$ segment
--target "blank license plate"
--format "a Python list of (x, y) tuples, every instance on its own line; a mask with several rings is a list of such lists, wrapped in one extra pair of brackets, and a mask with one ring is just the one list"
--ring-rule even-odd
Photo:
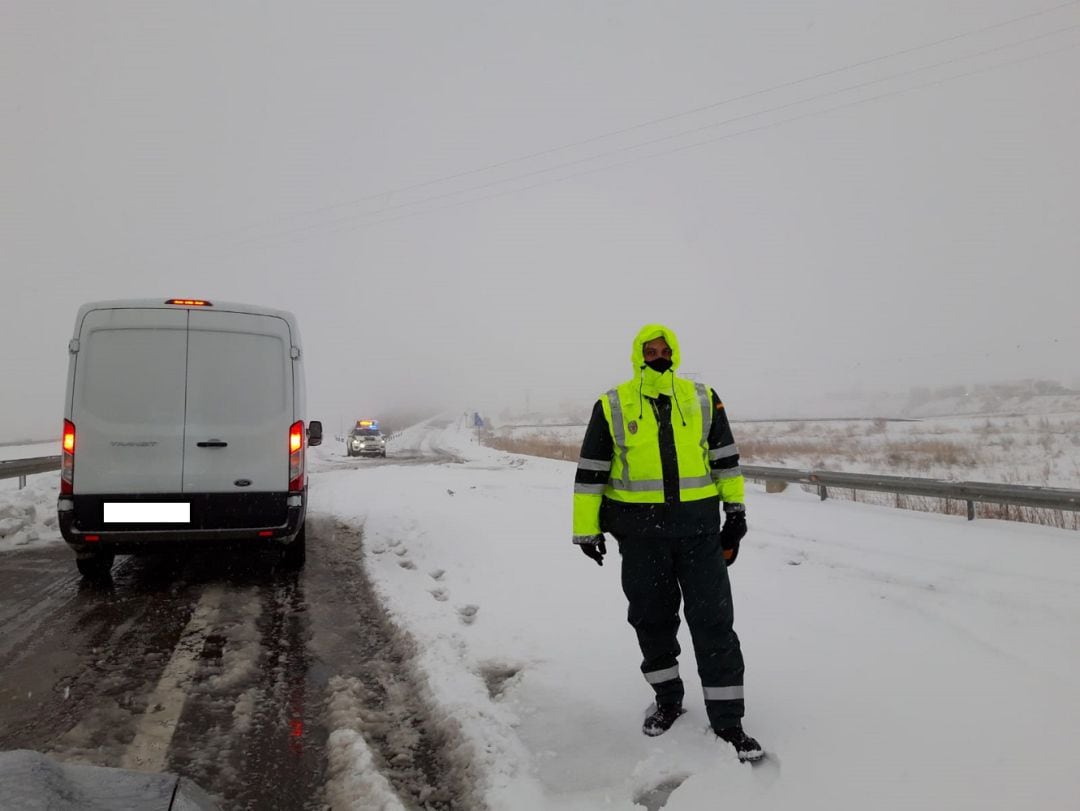
[(147, 502), (135, 503), (113, 503), (105, 502), (104, 506), (103, 519), (105, 523), (190, 523), (190, 503), (151, 503)]

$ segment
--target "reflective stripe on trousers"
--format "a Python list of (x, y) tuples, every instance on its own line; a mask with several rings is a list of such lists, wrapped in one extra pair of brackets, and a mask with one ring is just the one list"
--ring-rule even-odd
[(703, 687), (705, 701), (736, 700), (744, 699), (744, 689), (742, 685), (737, 686), (723, 687)]
[(643, 674), (647, 682), (651, 684), (658, 684), (675, 679), (679, 679), (679, 669), (677, 665), (668, 668)]

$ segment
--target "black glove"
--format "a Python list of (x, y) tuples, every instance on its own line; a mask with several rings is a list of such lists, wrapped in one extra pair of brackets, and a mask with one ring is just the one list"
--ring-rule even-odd
[(733, 564), (738, 554), (741, 539), (747, 534), (747, 527), (745, 511), (726, 512), (726, 518), (720, 533), (720, 539), (726, 564), (729, 566)]
[(599, 565), (603, 566), (603, 558), (606, 553), (606, 546), (603, 534), (595, 536), (595, 540), (579, 542), (577, 544), (585, 555), (595, 561)]

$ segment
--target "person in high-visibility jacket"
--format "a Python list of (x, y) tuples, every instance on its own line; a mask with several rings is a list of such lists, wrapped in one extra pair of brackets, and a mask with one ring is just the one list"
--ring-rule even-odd
[[(760, 745), (742, 730), (744, 664), (739, 640), (734, 630), (731, 588), (727, 570), (735, 561), (746, 529), (744, 486), (737, 449), (722, 401), (710, 387), (676, 376), (680, 360), (679, 344), (672, 329), (653, 323), (643, 328), (634, 339), (631, 355), (634, 377), (602, 395), (595, 404), (581, 449), (573, 495), (573, 543), (601, 566), (606, 552), (605, 531), (616, 539), (621, 557), (621, 583), (629, 604), (628, 621), (636, 632), (643, 658), (641, 670), (656, 694), (641, 730), (648, 736), (663, 734), (683, 712), (684, 685), (679, 673), (677, 636), (681, 600), (693, 642), (709, 721), (714, 733), (734, 746), (741, 760), (755, 760), (763, 755)], [(721, 525), (721, 503), (726, 518)]]

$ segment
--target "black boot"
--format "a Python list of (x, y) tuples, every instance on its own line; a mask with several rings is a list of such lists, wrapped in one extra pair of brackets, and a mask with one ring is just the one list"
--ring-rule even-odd
[(740, 761), (754, 762), (761, 759), (764, 755), (764, 750), (756, 740), (746, 735), (741, 725), (737, 725), (717, 730), (714, 730), (718, 737), (733, 745)]
[(666, 732), (685, 711), (680, 704), (658, 704), (651, 707), (652, 712), (645, 718), (642, 729), (643, 734), (652, 737), (658, 736)]

